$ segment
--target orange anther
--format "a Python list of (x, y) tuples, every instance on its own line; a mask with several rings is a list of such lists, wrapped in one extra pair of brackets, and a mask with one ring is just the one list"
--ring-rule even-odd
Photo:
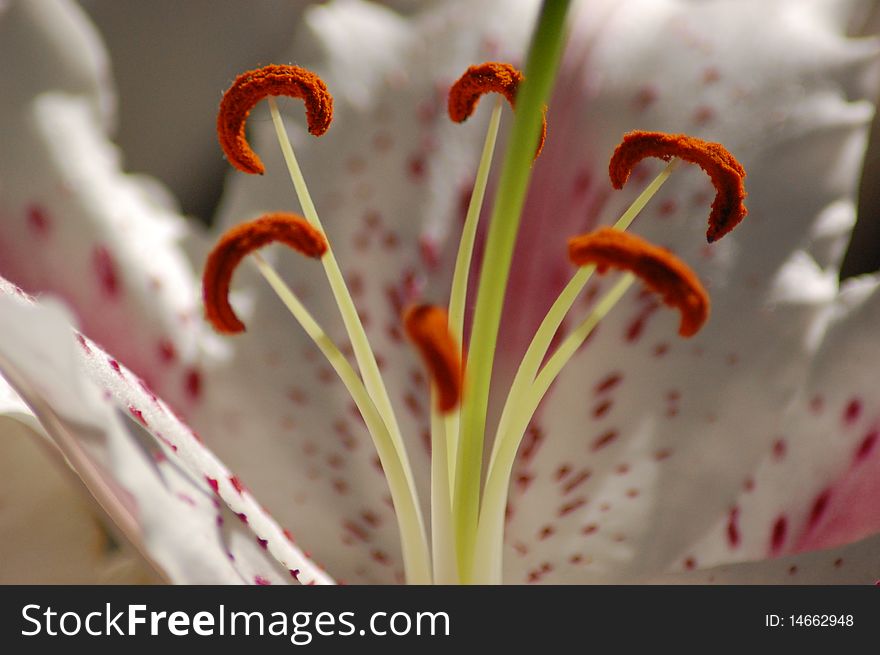
[(599, 272), (603, 273), (610, 267), (630, 271), (643, 280), (647, 286), (662, 296), (665, 304), (679, 309), (681, 313), (680, 336), (689, 337), (697, 333), (708, 318), (710, 304), (708, 294), (694, 272), (684, 262), (668, 251), (632, 234), (605, 227), (584, 235), (569, 239), (569, 256), (572, 262), (580, 266), (596, 264)]
[(260, 159), (251, 148), (246, 138), (245, 125), (249, 113), (258, 102), (266, 97), (283, 95), (299, 98), (305, 101), (308, 128), (311, 135), (320, 136), (326, 132), (332, 119), (333, 100), (324, 83), (320, 78), (308, 70), (293, 65), (269, 65), (259, 69), (248, 71), (238, 76), (222, 98), (217, 121), (218, 139), (231, 165), (246, 173), (263, 174), (264, 167)]
[(743, 181), (746, 174), (745, 170), (729, 151), (721, 144), (702, 140), (681, 134), (674, 135), (656, 132), (635, 131), (626, 134), (610, 160), (609, 173), (614, 189), (621, 189), (626, 182), (634, 166), (645, 157), (656, 157), (668, 161), (674, 157), (699, 165), (709, 176), (716, 190), (716, 195), (708, 222), (707, 240), (711, 243), (719, 239), (732, 230), (748, 214), (743, 202), (746, 196)]
[(238, 265), (246, 255), (273, 242), (281, 242), (308, 257), (319, 258), (327, 251), (327, 243), (323, 235), (299, 215), (285, 213), (272, 213), (232, 228), (223, 234), (207, 258), (203, 278), (203, 295), (207, 319), (218, 332), (229, 334), (244, 332), (246, 327), (238, 318), (228, 301), (231, 278)]
[[(497, 62), (486, 62), (482, 64), (471, 66), (450, 88), (448, 99), (448, 112), (452, 121), (462, 123), (472, 115), (482, 95), (491, 92), (499, 93), (505, 97), (513, 109), (519, 85), (524, 78), (522, 73), (510, 64)], [(546, 137), (547, 127), (545, 106), (541, 132), (535, 158), (541, 153)]]
[(403, 321), (407, 335), (417, 348), (422, 358), (437, 392), (437, 409), (441, 412), (447, 412), (455, 408), (460, 401), (462, 393), (462, 378), (461, 351), (448, 329), (448, 317), (446, 311), (436, 306), (428, 305), (411, 306), (404, 314)]

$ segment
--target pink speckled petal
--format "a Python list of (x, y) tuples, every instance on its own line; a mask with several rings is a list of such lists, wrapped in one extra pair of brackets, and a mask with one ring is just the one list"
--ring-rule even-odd
[(843, 585), (880, 585), (880, 535), (874, 535), (844, 546), (753, 562), (746, 562), (660, 575), (651, 578), (645, 582), (660, 584), (728, 584)]
[(303, 554), (227, 468), (201, 442), (139, 378), (89, 340), (70, 330), (69, 315), (53, 302), (35, 304), (2, 279), (0, 301), (0, 365), (7, 380), (25, 400), (91, 492), (127, 538), (155, 563), (172, 581), (244, 583), (290, 581), (292, 570), (303, 583), (327, 583), (330, 579)]
[(181, 244), (190, 231), (184, 218), (173, 209), (166, 192), (155, 182), (123, 173), (119, 153), (107, 138), (113, 122), (114, 101), (105, 53), (93, 29), (75, 4), (64, 0), (5, 3), (0, 12), (0, 78), (3, 82), (3, 101), (0, 105), (0, 201), (0, 274), (32, 293), (50, 293), (64, 299), (74, 312), (84, 332), (123, 359), (182, 411), (199, 400), (194, 378), (199, 376), (200, 310), (195, 273), (185, 257)]
[[(674, 176), (634, 225), (634, 231), (676, 252), (695, 269), (708, 288), (713, 304), (710, 322), (694, 340), (680, 340), (675, 333), (676, 317), (648, 295), (630, 292), (561, 377), (522, 448), (509, 513), (505, 574), (509, 582), (639, 581), (656, 570), (703, 566), (702, 558), (691, 549), (711, 529), (726, 521), (744, 485), (773, 447), (802, 388), (824, 324), (837, 298), (837, 270), (854, 221), (854, 193), (872, 109), (868, 90), (858, 84), (867, 70), (876, 70), (877, 43), (843, 38), (839, 16), (830, 16), (826, 3), (643, 2), (636, 0), (580, 16), (559, 86), (561, 118), (576, 136), (562, 147), (549, 142), (542, 159), (548, 162), (580, 152), (585, 178), (560, 185), (561, 175), (541, 176), (540, 163), (528, 205), (541, 215), (545, 197), (551, 205), (565, 189), (602, 195), (605, 158), (623, 132), (633, 128), (688, 133), (725, 144), (746, 167), (749, 216), (736, 231), (708, 249), (704, 237), (712, 190), (701, 171), (686, 166)], [(642, 167), (641, 181), (609, 198), (593, 220), (608, 223), (660, 167), (656, 162)], [(754, 531), (763, 548), (757, 557), (767, 556), (777, 516)], [(815, 470), (827, 455), (805, 444), (801, 465)], [(534, 277), (545, 263), (537, 256), (516, 274)], [(819, 491), (802, 484), (800, 505), (812, 503)], [(508, 308), (513, 315), (526, 300), (542, 297), (538, 290)], [(572, 174), (579, 166), (570, 159), (557, 167)], [(727, 550), (717, 557), (737, 557)]]
[(880, 517), (877, 500), (880, 489), (880, 397), (876, 391), (876, 326), (880, 316), (880, 296), (877, 279), (867, 278), (851, 281), (840, 295), (827, 323), (818, 327), (823, 332), (816, 356), (806, 375), (802, 386), (782, 414), (771, 445), (728, 512), (701, 541), (690, 550), (688, 555), (701, 565), (710, 566), (720, 562), (755, 559), (843, 545), (880, 532)]

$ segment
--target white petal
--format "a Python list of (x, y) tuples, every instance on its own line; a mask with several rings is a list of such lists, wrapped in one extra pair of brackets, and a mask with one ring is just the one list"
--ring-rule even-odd
[(97, 507), (91, 507), (63, 459), (45, 436), (36, 418), (16, 393), (0, 378), (0, 511), (0, 529), (3, 533), (4, 555), (0, 563), (0, 579), (6, 584), (142, 583), (157, 580), (156, 576), (132, 549), (114, 539), (100, 520), (101, 513)]
[[(52, 304), (35, 305), (25, 300), (4, 281), (0, 325), (0, 358), (4, 374), (33, 410), (98, 501), (125, 534), (177, 582), (252, 583), (289, 581), (288, 569), (297, 570), (302, 582), (327, 582), (326, 576), (311, 564), (245, 490), (238, 488), (234, 477), (137, 377), (85, 338), (74, 339), (65, 311)], [(155, 437), (155, 442), (117, 412), (120, 405)], [(232, 523), (217, 497), (251, 529), (244, 540), (237, 518)]]

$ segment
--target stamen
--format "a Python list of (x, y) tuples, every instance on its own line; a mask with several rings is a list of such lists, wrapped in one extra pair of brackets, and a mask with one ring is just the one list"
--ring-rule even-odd
[[(449, 304), (449, 329), (454, 340), (459, 343), (463, 343), (465, 309), (469, 277), (480, 216), (488, 181), (503, 108), (503, 99), (498, 96), (491, 114), (482, 152), (461, 236), (452, 279)], [(445, 417), (447, 457), (450, 485), (454, 481), (460, 423), (460, 413), (451, 411)]]
[(569, 239), (569, 256), (572, 262), (580, 266), (596, 264), (600, 273), (610, 267), (630, 271), (638, 276), (653, 290), (662, 295), (665, 304), (679, 308), (682, 318), (678, 334), (684, 337), (690, 337), (697, 333), (708, 318), (709, 310), (709, 297), (696, 275), (685, 263), (668, 251), (632, 234), (608, 228), (602, 228), (591, 233)]
[(668, 161), (675, 157), (697, 164), (709, 175), (716, 190), (716, 195), (708, 221), (707, 240), (711, 243), (718, 240), (732, 230), (748, 214), (743, 202), (746, 196), (743, 182), (746, 174), (744, 168), (723, 145), (680, 134), (675, 135), (656, 132), (635, 131), (626, 134), (612, 156), (609, 166), (611, 182), (615, 189), (621, 189), (627, 181), (634, 166), (646, 157), (656, 157)]
[(230, 163), (244, 173), (261, 174), (265, 171), (262, 162), (247, 142), (245, 131), (246, 120), (253, 107), (261, 100), (269, 96), (281, 95), (299, 98), (305, 101), (308, 129), (315, 136), (322, 136), (331, 124), (333, 109), (333, 100), (324, 83), (320, 78), (308, 70), (293, 65), (269, 65), (259, 69), (248, 71), (238, 76), (222, 98), (217, 123), (219, 141)]
[(436, 389), (437, 407), (439, 412), (447, 412), (455, 408), (460, 403), (462, 388), (462, 371), (460, 349), (449, 331), (447, 313), (437, 306), (420, 305), (409, 308), (405, 313), (403, 319), (406, 333), (419, 351)]
[(349, 392), (363, 418), (374, 444), (389, 487), (394, 508), (398, 518), (405, 571), (409, 582), (419, 584), (431, 584), (430, 558), (421, 510), (407, 460), (401, 458), (388, 427), (372, 400), (364, 384), (340, 349), (276, 272), (258, 253), (254, 253), (253, 259), (259, 271), (315, 344), (322, 352)]
[[(430, 562), (425, 550), (425, 532), (411, 468), (402, 436), (390, 399), (379, 369), (376, 357), (372, 350), (363, 325), (330, 244), (322, 261), (333, 296), (338, 306), (359, 368), (363, 377), (364, 386), (389, 432), (400, 467), (415, 501), (413, 506), (417, 509), (412, 516), (400, 515), (401, 537), (404, 542), (404, 562), (408, 581), (417, 581), (431, 580)], [(321, 222), (303, 176), (274, 98), (269, 96), (268, 103), (277, 138), (299, 201), (306, 218), (316, 229), (321, 230)]]
[(232, 334), (244, 332), (246, 327), (238, 318), (228, 301), (231, 279), (236, 268), (245, 256), (273, 242), (281, 242), (308, 257), (319, 258), (327, 251), (327, 243), (322, 233), (312, 226), (303, 218), (294, 214), (282, 213), (272, 213), (232, 228), (223, 234), (207, 259), (203, 279), (203, 289), (206, 317), (218, 332)]
[[(461, 123), (471, 116), (483, 94), (494, 92), (503, 95), (514, 110), (517, 91), (524, 78), (523, 74), (510, 64), (498, 62), (487, 62), (469, 67), (450, 89), (448, 99), (448, 112), (452, 121)], [(547, 132), (546, 109), (545, 105), (540, 137), (534, 157), (538, 158), (543, 148)]]

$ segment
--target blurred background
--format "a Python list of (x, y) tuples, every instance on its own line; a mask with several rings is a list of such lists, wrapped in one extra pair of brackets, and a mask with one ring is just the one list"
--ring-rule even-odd
[[(125, 155), (127, 170), (154, 175), (167, 185), (177, 197), (184, 212), (208, 223), (221, 194), (226, 167), (215, 141), (214, 120), (217, 104), (223, 91), (240, 71), (276, 61), (277, 55), (289, 47), (304, 10), (313, 0), (175, 0), (80, 0), (101, 34), (109, 51), (118, 95), (119, 116), (117, 140)], [(876, 118), (861, 187), (859, 220), (851, 248), (843, 265), (843, 278), (880, 269), (880, 169), (880, 130)], [(880, 25), (880, 2), (868, 1), (851, 30), (854, 34), (876, 34)], [(406, 14), (424, 8), (438, 0), (386, 0), (382, 3)]]

